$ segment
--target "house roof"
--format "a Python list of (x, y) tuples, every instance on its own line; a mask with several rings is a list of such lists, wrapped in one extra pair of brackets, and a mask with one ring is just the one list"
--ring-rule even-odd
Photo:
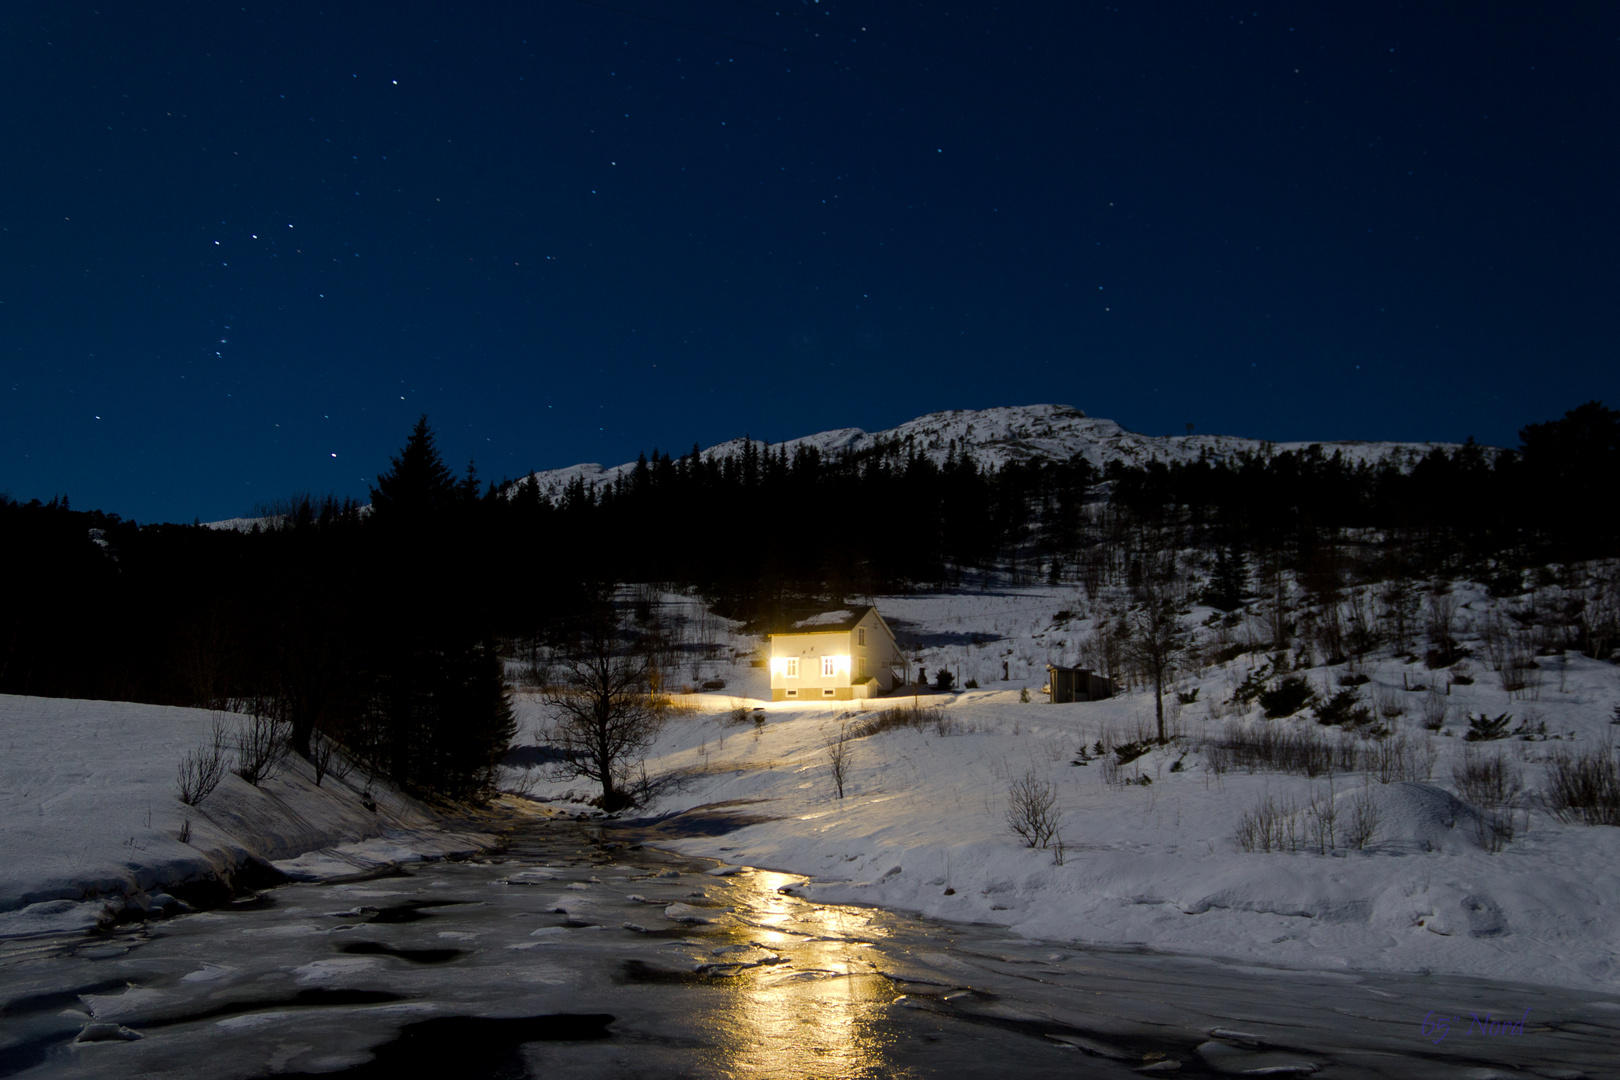
[(876, 613), (875, 605), (865, 605), (850, 609), (841, 609), (819, 613), (793, 623), (781, 633), (790, 634), (847, 632), (854, 629), (865, 617), (868, 613)]

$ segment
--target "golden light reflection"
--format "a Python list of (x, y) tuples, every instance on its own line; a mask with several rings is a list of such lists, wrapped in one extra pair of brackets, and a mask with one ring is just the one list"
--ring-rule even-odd
[(897, 1077), (885, 1053), (884, 1017), (897, 995), (891, 984), (865, 960), (875, 928), (860, 910), (806, 904), (777, 890), (803, 879), (789, 875), (757, 870), (734, 878), (735, 891), (729, 898), (743, 923), (738, 936), (778, 953), (787, 962), (753, 969), (740, 978), (721, 1032), (727, 1074), (741, 1078)]

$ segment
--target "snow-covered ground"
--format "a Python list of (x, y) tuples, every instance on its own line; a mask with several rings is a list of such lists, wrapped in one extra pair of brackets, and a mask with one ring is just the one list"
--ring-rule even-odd
[(474, 850), (493, 839), (474, 827), (452, 826), (433, 811), (378, 784), (371, 789), (376, 811), (363, 805), (359, 774), (342, 779), (328, 775), (318, 787), (308, 764), (294, 756), (277, 776), (254, 787), (232, 773), (198, 807), (188, 807), (177, 798), (176, 771), (181, 758), (208, 737), (215, 714), (202, 710), (124, 703), (0, 695), (0, 937), (91, 927), (130, 908), (173, 910), (178, 906), (167, 891), (216, 880), (230, 881), (248, 862), (270, 863), (291, 877), (307, 880), (362, 873), (393, 863)]
[[(1036, 460), (1067, 461), (1077, 454), (1099, 468), (1116, 459), (1132, 466), (1154, 461), (1191, 462), (1206, 454), (1215, 460), (1229, 460), (1241, 453), (1301, 451), (1314, 444), (1307, 442), (1273, 443), (1246, 437), (1210, 434), (1155, 436), (1130, 431), (1111, 420), (1089, 416), (1068, 405), (1039, 404), (974, 410), (953, 410), (925, 415), (885, 431), (870, 433), (858, 428), (842, 428), (794, 438), (775, 445), (752, 439), (755, 449), (786, 449), (790, 455), (802, 447), (811, 447), (826, 455), (863, 451), (880, 444), (897, 443), (940, 464), (950, 455), (971, 451), (981, 466), (996, 469), (1011, 463)], [(1343, 441), (1319, 443), (1327, 454), (1340, 453), (1352, 462), (1379, 461), (1393, 454), (1409, 462), (1437, 446), (1455, 450), (1457, 444)], [(633, 470), (634, 462), (609, 467), (588, 463), (532, 473), (542, 492), (555, 497), (576, 479), (602, 486)], [(750, 440), (740, 437), (703, 450), (703, 458), (723, 460), (743, 453)]]
[[(929, 672), (947, 666), (983, 688), (922, 698), (922, 705), (943, 706), (944, 726), (893, 730), (855, 740), (845, 799), (835, 798), (825, 742), (841, 725), (911, 699), (878, 699), (840, 707), (770, 702), (766, 672), (747, 663), (759, 640), (734, 636), (713, 660), (697, 660), (681, 680), (725, 679), (726, 689), (682, 697), (647, 762), (651, 773), (686, 772), (686, 785), (648, 807), (650, 816), (715, 804), (754, 823), (719, 836), (684, 836), (672, 826), (667, 843), (685, 852), (811, 876), (804, 895), (819, 900), (890, 906), (951, 920), (994, 922), (1045, 939), (1120, 944), (1301, 967), (1444, 972), (1614, 992), (1620, 977), (1620, 828), (1561, 823), (1535, 805), (1548, 755), (1608, 744), (1612, 708), (1620, 697), (1620, 668), (1576, 655), (1541, 658), (1541, 687), (1512, 696), (1501, 689), (1473, 632), (1494, 604), (1480, 589), (1458, 586), (1460, 639), (1475, 651), (1473, 684), (1452, 686), (1443, 732), (1429, 733), (1419, 723), (1421, 694), (1402, 689), (1450, 677), (1385, 651), (1367, 659), (1364, 699), (1407, 710), (1387, 722), (1414, 752), (1434, 751), (1428, 780), (1382, 783), (1363, 769), (1314, 780), (1277, 771), (1215, 770), (1197, 744), (1234, 721), (1338, 736), (1310, 715), (1273, 721), (1228, 705), (1235, 687), (1263, 656), (1248, 656), (1183, 677), (1176, 688), (1198, 699), (1184, 707), (1171, 695), (1171, 726), (1184, 737), (1125, 766), (1111, 785), (1100, 760), (1074, 765), (1080, 746), (1130, 741), (1151, 732), (1154, 705), (1148, 692), (1129, 692), (1099, 703), (1048, 705), (1040, 692), (1047, 660), (1073, 664), (1086, 610), (1072, 587), (1032, 586), (984, 592), (875, 598), (880, 610), (910, 637)], [(1340, 834), (1359, 800), (1377, 807), (1377, 829), (1366, 847), (1272, 853), (1243, 851), (1236, 838), (1239, 820), (1266, 797), (1303, 806), (1314, 796), (1338, 805)], [(1451, 771), (1469, 746), (1505, 756), (1528, 785), (1517, 801), (1515, 838), (1496, 854), (1485, 849), (1475, 808), (1458, 799)], [(1029, 774), (1057, 787), (1064, 854), (1021, 846), (1005, 821), (1010, 785)], [(1466, 715), (1470, 710), (1546, 724), (1547, 737), (1468, 744)], [(565, 807), (592, 793), (584, 782), (539, 781), (532, 794)], [(543, 707), (523, 693), (519, 708), (535, 742), (542, 740)], [(1308, 672), (1317, 687), (1343, 673), (1342, 667)], [(1186, 621), (1197, 625), (1211, 612), (1200, 607)]]

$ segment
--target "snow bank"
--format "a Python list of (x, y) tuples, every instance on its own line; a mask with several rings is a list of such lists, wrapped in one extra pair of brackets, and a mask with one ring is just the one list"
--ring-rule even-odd
[(366, 808), (355, 782), (329, 776), (317, 787), (308, 764), (294, 757), (279, 775), (255, 788), (231, 773), (198, 808), (182, 805), (176, 794), (176, 768), (182, 756), (205, 739), (214, 715), (206, 711), (115, 702), (0, 696), (0, 891), (0, 937), (85, 928), (129, 906), (143, 910), (176, 905), (168, 891), (234, 880), (247, 868), (269, 865), (294, 878), (309, 879), (369, 872), (387, 864), (477, 849), (493, 838), (475, 828), (455, 829), (428, 808), (389, 790), (373, 788), (375, 811)]

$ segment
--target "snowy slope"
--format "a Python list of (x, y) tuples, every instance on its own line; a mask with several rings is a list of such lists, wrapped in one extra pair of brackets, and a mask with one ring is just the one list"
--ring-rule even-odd
[[(946, 411), (925, 415), (886, 431), (869, 433), (857, 428), (841, 428), (785, 441), (789, 455), (802, 446), (814, 447), (826, 455), (860, 451), (897, 442), (941, 463), (953, 451), (970, 450), (979, 463), (996, 469), (1013, 462), (1068, 459), (1077, 454), (1099, 467), (1116, 460), (1130, 463), (1193, 461), (1206, 452), (1216, 459), (1228, 459), (1244, 452), (1303, 450), (1312, 442), (1275, 443), (1227, 435), (1151, 436), (1128, 431), (1112, 420), (1090, 417), (1075, 407), (1049, 404)], [(533, 473), (545, 493), (555, 495), (577, 479), (600, 485), (632, 470), (634, 462), (611, 467), (591, 463)], [(1340, 452), (1352, 461), (1378, 461), (1392, 454), (1420, 456), (1436, 446), (1451, 447), (1455, 444), (1346, 441), (1321, 443), (1326, 453)], [(735, 439), (704, 450), (705, 459), (722, 459), (742, 454), (749, 440)], [(768, 445), (754, 439), (756, 449)]]
[[(1572, 653), (1542, 660), (1545, 684), (1511, 696), (1483, 660), (1474, 666), (1477, 682), (1452, 686), (1442, 733), (1424, 731), (1419, 714), (1424, 695), (1404, 690), (1448, 676), (1388, 651), (1367, 658), (1365, 698), (1403, 711), (1387, 721), (1399, 738), (1436, 755), (1426, 776), (1384, 784), (1364, 767), (1316, 779), (1275, 771), (1217, 770), (1199, 746), (1232, 722), (1304, 732), (1327, 732), (1309, 714), (1277, 721), (1228, 703), (1256, 656), (1190, 673), (1175, 687), (1196, 702), (1169, 701), (1170, 730), (1186, 737), (1131, 762), (1122, 772), (1152, 784), (1109, 783), (1100, 759), (1074, 766), (1079, 747), (1137, 739), (1153, 730), (1152, 696), (1139, 690), (1097, 703), (1051, 705), (1039, 691), (1047, 662), (1073, 663), (1076, 644), (1094, 623), (1072, 586), (874, 597), (920, 667), (953, 669), (982, 688), (920, 698), (943, 709), (944, 723), (855, 739), (842, 800), (833, 791), (826, 740), (840, 728), (912, 698), (842, 703), (770, 702), (766, 671), (748, 665), (748, 640), (730, 636), (720, 656), (680, 675), (726, 681), (721, 691), (689, 695), (694, 712), (672, 716), (646, 762), (651, 773), (685, 773), (686, 783), (645, 810), (648, 817), (707, 806), (743, 825), (728, 833), (671, 822), (660, 842), (695, 855), (810, 876), (799, 892), (812, 900), (900, 908), (947, 920), (996, 923), (1038, 939), (1231, 958), (1284, 967), (1450, 973), (1620, 993), (1620, 829), (1558, 821), (1538, 801), (1549, 757), (1611, 744), (1620, 668)], [(1265, 853), (1244, 851), (1237, 839), (1240, 820), (1268, 798), (1305, 807), (1314, 796), (1338, 806), (1341, 827), (1360, 798), (1372, 799), (1379, 820), (1367, 846)], [(1498, 853), (1487, 850), (1452, 772), (1473, 751), (1501, 756), (1527, 784), (1513, 811), (1518, 835)], [(1004, 820), (1011, 784), (1026, 774), (1055, 786), (1066, 853), (1022, 847)], [(1467, 742), (1467, 716), (1504, 713), (1549, 730), (1535, 741)], [(1476, 585), (1459, 585), (1460, 640), (1483, 655), (1478, 630), (1505, 605)], [(534, 784), (533, 794), (569, 807), (591, 790), (579, 780)], [(531, 738), (543, 738), (544, 708), (527, 692), (518, 701)], [(1343, 667), (1310, 669), (1312, 685), (1335, 687)], [(1209, 611), (1197, 608), (1186, 622), (1198, 626)]]
[(345, 780), (330, 775), (317, 787), (307, 763), (293, 758), (279, 775), (254, 787), (232, 773), (199, 807), (184, 806), (176, 796), (176, 767), (182, 756), (206, 738), (214, 715), (204, 710), (127, 703), (0, 695), (0, 863), (0, 938), (91, 927), (126, 909), (173, 909), (165, 890), (232, 877), (246, 861), (271, 862), (290, 877), (312, 879), (364, 872), (391, 863), (472, 850), (491, 843), (492, 837), (445, 828), (446, 821), (427, 807), (376, 784), (375, 811), (362, 804), (359, 772)]

